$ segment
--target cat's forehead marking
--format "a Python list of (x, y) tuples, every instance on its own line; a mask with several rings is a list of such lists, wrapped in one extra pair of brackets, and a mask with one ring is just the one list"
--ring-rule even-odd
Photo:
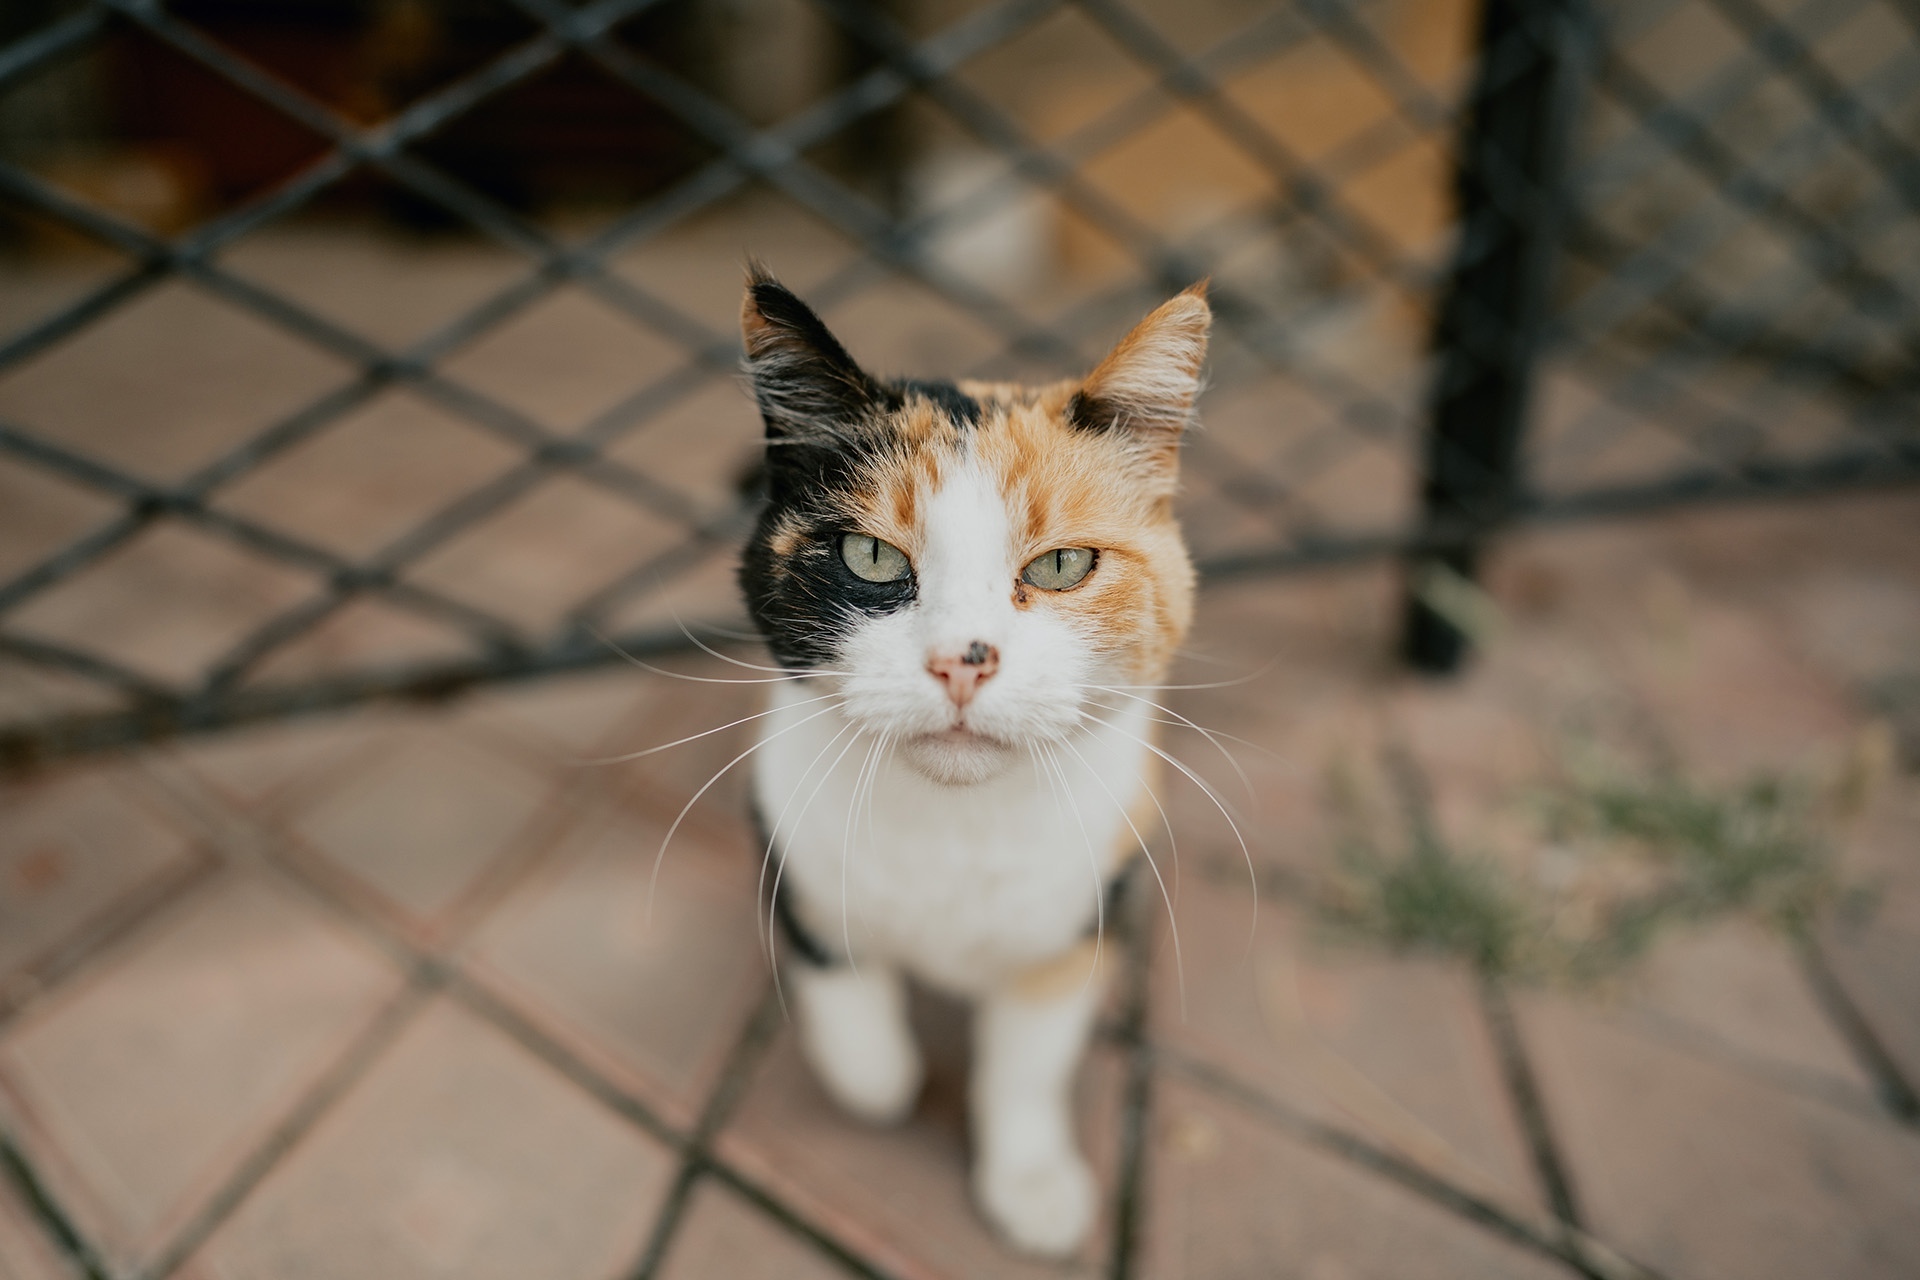
[(978, 427), (983, 415), (983, 407), (978, 399), (956, 383), (937, 379), (908, 379), (896, 385), (904, 402), (910, 403), (915, 399), (925, 401), (957, 428)]
[(956, 419), (939, 396), (911, 395), (890, 417), (888, 429), (894, 446), (878, 456), (854, 491), (847, 494), (848, 513), (863, 528), (913, 553), (925, 545), (932, 501), (962, 466), (977, 464), (993, 479), (1005, 508), (1012, 553), (1054, 546), (1060, 539), (1087, 539), (1099, 532), (1117, 532), (1144, 517), (1115, 441), (1070, 429), (1064, 412), (1074, 388), (1070, 382), (1037, 387), (1008, 384), (961, 383), (954, 390), (979, 408), (977, 420)]

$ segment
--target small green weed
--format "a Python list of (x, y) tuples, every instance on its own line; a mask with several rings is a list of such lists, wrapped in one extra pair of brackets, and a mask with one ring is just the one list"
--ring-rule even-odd
[(1342, 852), (1341, 888), (1322, 903), (1333, 920), (1401, 949), (1432, 951), (1462, 956), (1483, 970), (1502, 973), (1513, 969), (1522, 940), (1530, 933), (1530, 906), (1516, 884), (1493, 863), (1461, 859), (1431, 839), (1419, 838), (1404, 856), (1391, 858), (1366, 845), (1352, 845)]
[(1533, 827), (1525, 856), (1500, 859), (1450, 847), (1420, 819), (1397, 842), (1381, 839), (1382, 822), (1357, 803), (1350, 780), (1335, 779), (1334, 802), (1344, 834), (1320, 902), (1322, 915), (1337, 926), (1392, 947), (1458, 956), (1484, 973), (1590, 981), (1608, 977), (1641, 955), (1667, 927), (1742, 912), (1796, 934), (1841, 895), (1832, 831), (1836, 818), (1819, 789), (1802, 780), (1759, 777), (1732, 786), (1710, 787), (1673, 776), (1616, 775), (1574, 775), (1544, 790), (1528, 809)]

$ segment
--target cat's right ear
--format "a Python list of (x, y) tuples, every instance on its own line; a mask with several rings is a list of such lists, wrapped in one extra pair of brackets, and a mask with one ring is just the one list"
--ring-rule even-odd
[(1163, 304), (1132, 329), (1083, 382), (1067, 407), (1067, 420), (1074, 428), (1093, 433), (1117, 435), (1133, 441), (1158, 474), (1170, 481), (1176, 467), (1180, 440), (1192, 417), (1207, 349), (1212, 314), (1206, 299), (1206, 281), (1198, 282)]
[[(772, 444), (832, 446), (851, 430), (869, 421), (886, 396), (879, 384), (862, 370), (814, 312), (756, 263), (750, 265), (742, 312), (742, 334), (746, 358), (745, 365)], [(780, 451), (775, 449), (771, 459), (777, 462)]]

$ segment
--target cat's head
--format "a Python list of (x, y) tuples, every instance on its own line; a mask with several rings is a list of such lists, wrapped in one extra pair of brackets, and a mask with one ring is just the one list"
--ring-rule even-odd
[(850, 718), (899, 742), (902, 757), (928, 776), (953, 784), (981, 781), (1026, 755), (1029, 744), (1063, 738), (1081, 723), (1086, 701), (1117, 701), (1090, 686), (1137, 685), (1160, 679), (1190, 622), (1195, 578), (1172, 512), (1180, 439), (1191, 418), (1211, 318), (1201, 285), (1183, 292), (1147, 316), (1086, 378), (1031, 388), (998, 384), (882, 381), (865, 373), (806, 304), (756, 268), (742, 307), (747, 369), (766, 424), (768, 501), (745, 555), (741, 577), (751, 614), (783, 667), (833, 671)]

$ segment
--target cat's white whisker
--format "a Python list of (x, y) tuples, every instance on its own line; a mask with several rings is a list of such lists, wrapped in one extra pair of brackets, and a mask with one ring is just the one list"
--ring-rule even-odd
[(1115, 806), (1138, 845), (1161, 891), (1168, 914), (1182, 1019), (1186, 1017), (1186, 1003), (1184, 983), (1184, 965), (1173, 898), (1147, 843), (1123, 805), (1108, 787), (1093, 767), (1072, 743), (1070, 739), (1062, 738), (1059, 743), (1079, 759), (1090, 777)]
[[(763, 857), (756, 894), (766, 892), (766, 873), (769, 862), (775, 862), (771, 892), (767, 894), (769, 914), (762, 942), (772, 975), (777, 998), (785, 1014), (787, 1009), (779, 963), (775, 951), (775, 935), (778, 917), (778, 895), (789, 851), (781, 846), (777, 862), (773, 857), (778, 835), (794, 797), (798, 792), (797, 786), (784, 807), (779, 819), (770, 827), (767, 847)], [(817, 765), (843, 736), (852, 733), (848, 746), (859, 737), (859, 725), (848, 720), (813, 757), (799, 782), (802, 787)], [(796, 824), (803, 818), (822, 788), (831, 769), (830, 764), (808, 796), (795, 820)]]
[[(760, 878), (755, 886), (755, 903), (766, 893), (766, 867), (774, 858), (774, 844), (780, 840), (780, 830), (787, 821), (787, 812), (793, 808), (793, 800), (828, 753), (848, 733), (858, 733), (860, 726), (850, 720), (834, 731), (824, 747), (818, 749), (807, 763), (799, 782), (787, 797), (787, 802), (780, 805), (780, 816), (766, 827), (766, 850), (760, 854)], [(768, 950), (768, 960), (772, 960), (772, 950)], [(826, 775), (822, 775), (821, 783), (826, 783)]]
[(1248, 872), (1253, 896), (1253, 907), (1246, 953), (1250, 956), (1257, 934), (1259, 910), (1259, 886), (1258, 873), (1243, 833), (1226, 805), (1209, 784), (1184, 763), (1151, 742), (1107, 721), (1083, 712), (1086, 719), (1102, 725), (1135, 741), (1177, 769), (1200, 789), (1219, 810), (1233, 832), (1241, 849)]
[(1170, 817), (1159, 799), (1155, 790), (1146, 779), (1141, 778), (1141, 787), (1154, 806), (1161, 820), (1162, 828), (1166, 832), (1169, 845), (1168, 853), (1173, 872), (1173, 898), (1176, 905), (1179, 899), (1181, 872), (1181, 862), (1179, 857), (1176, 834)]
[(1062, 766), (1048, 744), (1038, 743), (1039, 748), (1045, 752), (1053, 767), (1053, 774), (1049, 776), (1049, 785), (1053, 791), (1057, 810), (1061, 809), (1060, 801), (1064, 789), (1067, 801), (1073, 808), (1075, 820), (1081, 831), (1092, 882), (1096, 917), (1095, 926), (1095, 951), (1092, 965), (1081, 988), (1083, 992), (1097, 978), (1104, 949), (1105, 929), (1105, 910), (1107, 885), (1100, 872), (1092, 840), (1082, 813), (1073, 797)]
[[(675, 620), (685, 637), (705, 653), (731, 665), (745, 669), (766, 672), (786, 673), (795, 670), (781, 666), (772, 666), (747, 662), (728, 655), (708, 645), (692, 634), (675, 614)], [(813, 674), (845, 674), (823, 669), (804, 669)]]
[(1216, 682), (1171, 684), (1143, 684), (1104, 686), (1112, 690), (1158, 690), (1163, 691), (1186, 690), (1203, 690), (1235, 687), (1255, 681), (1267, 674), (1280, 662), (1282, 655), (1276, 654), (1258, 669), (1246, 675), (1233, 679)]
[(878, 791), (877, 779), (881, 771), (892, 766), (896, 758), (897, 735), (889, 731), (882, 731), (881, 736), (884, 755), (876, 766), (873, 777), (869, 782), (866, 795), (866, 819), (871, 852), (877, 845), (877, 828), (875, 824), (874, 807), (875, 796)]
[(853, 964), (850, 931), (851, 905), (847, 890), (849, 870), (854, 854), (855, 818), (861, 804), (862, 794), (868, 785), (883, 743), (883, 736), (875, 735), (856, 775), (854, 785), (849, 795), (848, 810), (843, 831), (841, 869), (842, 920), (843, 944), (851, 965)]
[[(1172, 718), (1172, 722), (1192, 729), (1206, 738), (1227, 761), (1246, 791), (1250, 802), (1256, 800), (1256, 793), (1249, 777), (1238, 760), (1225, 746), (1223, 740), (1232, 740), (1258, 750), (1265, 750), (1256, 744), (1203, 726), (1181, 713), (1156, 701), (1118, 688), (1096, 685), (1087, 687), (1142, 703)], [(1125, 714), (1125, 709), (1092, 703), (1119, 714)]]
[(633, 654), (595, 628), (587, 627), (587, 632), (623, 660), (638, 668), (663, 677), (692, 682), (715, 684), (773, 684), (832, 675), (845, 675), (845, 672), (829, 669), (800, 668), (794, 669), (767, 667), (744, 663), (708, 648), (689, 634), (688, 638), (714, 656), (726, 662), (752, 670), (777, 671), (779, 675), (764, 679), (725, 678), (698, 676), (658, 667)]
[[(1175, 728), (1193, 728), (1197, 730), (1197, 726), (1166, 716), (1147, 714), (1143, 718), (1149, 723)], [(1243, 769), (1238, 767), (1238, 761), (1230, 758), (1229, 762), (1235, 769), (1250, 802), (1257, 802), (1257, 795)], [(1083, 698), (1083, 704), (1122, 715), (1135, 714), (1128, 708), (1105, 703), (1089, 698)], [(1223, 734), (1230, 741), (1243, 741)]]
[(762, 747), (809, 722), (835, 710), (835, 706), (827, 706), (758, 740), (736, 756), (719, 770), (690, 797), (679, 812), (663, 838), (650, 873), (647, 896), (647, 925), (651, 926), (652, 914), (658, 879), (666, 850), (685, 817), (704, 794), (735, 766)]
[[(610, 765), (627, 762), (649, 756), (777, 713), (780, 708), (770, 708), (668, 743), (637, 751), (609, 757), (577, 759), (569, 763), (577, 767)], [(841, 698), (840, 694), (823, 694), (792, 705), (808, 705), (831, 699)]]
[(1159, 703), (1125, 691), (1123, 686), (1088, 685), (1085, 687), (1104, 692), (1115, 693), (1146, 704), (1171, 716), (1178, 717), (1178, 722), (1212, 739), (1234, 743), (1260, 753), (1294, 772), (1300, 772), (1298, 765), (1284, 754), (1264, 744), (1220, 730), (1203, 726), (1171, 708)]
[[(774, 861), (773, 856), (779, 833), (784, 826), (793, 801), (821, 761), (841, 738), (849, 733), (858, 734), (860, 726), (849, 720), (838, 729), (814, 755), (803, 772), (778, 816), (768, 827), (768, 837), (756, 888), (756, 905), (765, 894), (769, 905), (768, 925), (764, 936), (765, 950), (769, 962), (773, 967), (776, 985), (779, 981), (778, 966), (773, 953), (776, 918), (774, 899), (779, 890), (780, 874), (776, 866), (772, 894), (768, 896), (766, 879), (768, 865)], [(824, 773), (805, 802), (799, 816), (804, 815), (826, 780)], [(780, 862), (784, 866), (785, 852), (782, 848)]]
[[(799, 827), (828, 779), (860, 738), (861, 732), (859, 725), (850, 721), (848, 727), (853, 730), (853, 734), (826, 768), (794, 820), (795, 828)], [(776, 868), (772, 888), (773, 901), (776, 905), (788, 852), (783, 849), (779, 864)], [(770, 905), (769, 938), (771, 942), (775, 913), (778, 908)], [(854, 962), (851, 953), (850, 938), (845, 938), (849, 953), (846, 958), (851, 966)]]

